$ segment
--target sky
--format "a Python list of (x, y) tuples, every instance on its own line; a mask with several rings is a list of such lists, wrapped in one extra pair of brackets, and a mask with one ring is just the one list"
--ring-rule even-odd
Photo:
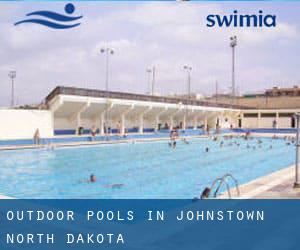
[[(218, 81), (220, 93), (230, 92), (231, 82), (231, 50), (229, 46), (229, 37), (235, 34), (238, 38), (238, 44), (236, 48), (236, 84), (239, 93), (259, 92), (274, 86), (291, 86), (300, 84), (299, 55), (300, 49), (300, 2), (248, 2), (241, 3), (219, 2), (114, 2), (83, 2), (75, 3), (76, 9), (73, 15), (84, 15), (80, 26), (67, 30), (55, 30), (33, 24), (13, 25), (17, 21), (24, 19), (27, 13), (38, 10), (48, 10), (64, 13), (64, 7), (67, 2), (44, 3), (32, 2), (0, 2), (0, 106), (9, 106), (11, 86), (8, 74), (9, 70), (17, 70), (17, 77), (15, 82), (16, 104), (40, 103), (52, 89), (59, 85), (99, 89), (105, 89), (105, 56), (99, 52), (104, 45), (114, 49), (115, 54), (110, 56), (109, 71), (109, 89), (113, 91), (144, 93), (148, 92), (147, 68), (156, 66), (155, 92), (161, 94), (186, 93), (186, 73), (183, 69), (184, 64), (191, 66), (191, 91), (205, 95), (215, 94), (215, 81)], [(256, 14), (260, 9), (266, 14), (277, 14), (277, 28), (206, 28), (206, 17), (210, 14), (230, 14), (235, 10), (243, 14)]]

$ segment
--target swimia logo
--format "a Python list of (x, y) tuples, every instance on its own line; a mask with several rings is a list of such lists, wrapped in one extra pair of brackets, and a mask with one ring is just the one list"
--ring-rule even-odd
[(80, 25), (81, 23), (76, 22), (76, 23), (73, 22), (80, 19), (84, 16), (72, 16), (72, 15), (75, 11), (75, 7), (73, 4), (69, 3), (67, 4), (66, 4), (64, 9), (65, 13), (66, 14), (60, 14), (55, 12), (44, 10), (32, 12), (26, 15), (28, 17), (34, 17), (32, 18), (31, 18), (19, 21), (14, 24), (15, 26), (23, 24), (28, 23), (36, 24), (48, 27), (54, 29), (68, 29), (76, 27)]
[(209, 27), (216, 27), (214, 26), (221, 27), (261, 27), (259, 28), (265, 27), (269, 28), (270, 27), (276, 27), (276, 15), (268, 14), (264, 14), (262, 10), (258, 10), (258, 14), (239, 14), (237, 10), (234, 10), (232, 14), (228, 15), (221, 15), (211, 14), (206, 17), (207, 22), (206, 26)]

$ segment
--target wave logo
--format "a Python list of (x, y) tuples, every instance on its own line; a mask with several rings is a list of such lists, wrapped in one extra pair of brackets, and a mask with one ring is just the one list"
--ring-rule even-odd
[[(28, 17), (33, 17), (33, 18), (22, 20), (14, 24), (15, 26), (26, 23), (30, 23), (37, 24), (49, 27), (49, 28), (58, 29), (68, 29), (76, 27), (80, 25), (80, 23), (76, 23), (70, 24), (69, 23), (80, 19), (84, 16), (71, 16), (74, 12), (75, 11), (75, 7), (73, 4), (69, 3), (67, 4), (66, 4), (64, 9), (66, 14), (66, 15), (50, 11), (38, 11), (32, 12), (26, 15)], [(47, 18), (45, 19), (40, 19), (40, 17)]]

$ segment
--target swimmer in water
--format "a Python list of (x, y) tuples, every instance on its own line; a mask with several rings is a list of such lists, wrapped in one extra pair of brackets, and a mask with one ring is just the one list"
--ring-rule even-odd
[(209, 152), (209, 148), (207, 146), (205, 149), (205, 152), (209, 153), (207, 152)]
[(248, 143), (246, 147), (248, 150), (250, 147), (250, 145)]
[(79, 180), (79, 183), (95, 183), (96, 181), (96, 176), (93, 174), (91, 174), (89, 179), (81, 180)]
[(191, 144), (185, 139), (187, 138), (183, 138), (182, 140), (185, 144), (189, 145), (187, 144)]
[(211, 191), (212, 190), (208, 187), (206, 187), (201, 194), (200, 199), (208, 199)]
[(93, 174), (90, 175), (90, 180), (87, 182), (94, 183), (96, 182), (96, 176)]
[(177, 148), (176, 147), (177, 144), (175, 140), (173, 143), (173, 148)]
[(108, 185), (105, 187), (110, 188), (119, 189), (123, 187), (125, 185), (123, 184), (112, 184)]

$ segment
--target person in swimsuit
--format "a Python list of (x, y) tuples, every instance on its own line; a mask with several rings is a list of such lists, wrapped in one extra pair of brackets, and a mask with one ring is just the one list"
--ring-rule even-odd
[(208, 199), (210, 194), (211, 190), (210, 188), (206, 187), (203, 191), (200, 197), (202, 199)]
[(96, 182), (96, 176), (93, 174), (90, 175), (90, 180), (87, 182), (94, 183)]

